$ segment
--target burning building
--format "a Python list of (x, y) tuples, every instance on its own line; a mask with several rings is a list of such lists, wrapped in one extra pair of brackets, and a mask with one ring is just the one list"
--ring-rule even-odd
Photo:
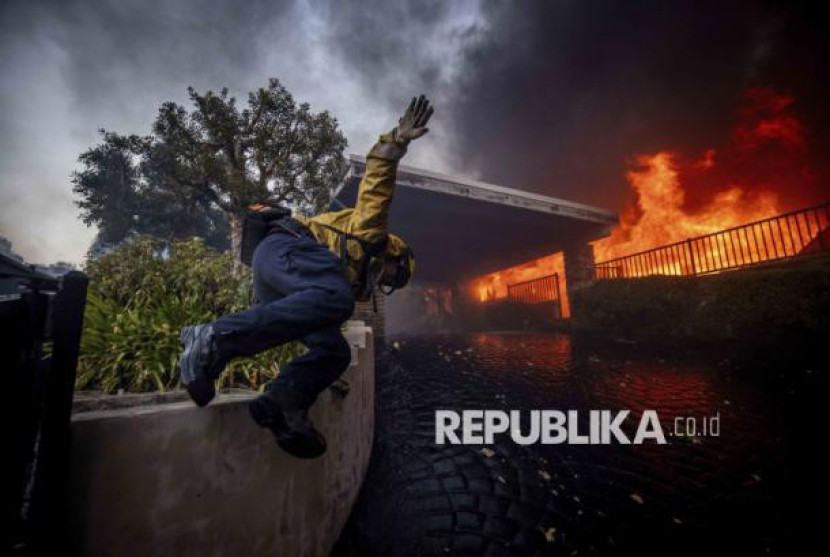
[[(442, 330), (459, 325), (462, 310), (476, 322), (488, 310), (510, 306), (523, 317), (570, 318), (568, 290), (591, 278), (627, 278), (651, 275), (701, 275), (825, 251), (830, 247), (830, 206), (821, 184), (822, 173), (814, 169), (808, 129), (794, 109), (795, 99), (768, 87), (751, 87), (741, 95), (730, 134), (725, 140), (695, 155), (667, 149), (632, 157), (626, 177), (631, 196), (618, 221), (616, 214), (600, 208), (543, 195), (404, 166), (399, 169), (397, 198), (391, 213), (392, 228), (414, 245), (418, 263), (416, 288), (389, 299), (388, 323), (393, 331)], [(352, 155), (350, 174), (336, 197), (347, 206), (353, 203), (366, 161)], [(506, 328), (521, 326), (525, 321), (513, 319)]]
[[(385, 313), (389, 329), (393, 331), (444, 328), (452, 325), (461, 308), (481, 306), (496, 300), (511, 300), (524, 306), (556, 304), (550, 307), (551, 317), (568, 316), (566, 284), (574, 285), (589, 279), (593, 262), (591, 242), (608, 234), (609, 227), (617, 223), (617, 215), (605, 209), (524, 191), (405, 166), (398, 169), (396, 200), (390, 214), (391, 228), (413, 247), (417, 263), (415, 282), (412, 287), (386, 300), (386, 307), (378, 310)], [(336, 197), (344, 205), (353, 205), (359, 183), (365, 169), (365, 159), (352, 155), (350, 170)]]

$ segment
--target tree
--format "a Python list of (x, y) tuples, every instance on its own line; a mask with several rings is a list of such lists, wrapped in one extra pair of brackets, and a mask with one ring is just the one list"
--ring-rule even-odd
[(84, 223), (100, 227), (95, 244), (115, 246), (131, 234), (145, 234), (170, 242), (200, 236), (209, 245), (220, 250), (226, 250), (229, 244), (227, 219), (221, 211), (204, 204), (199, 204), (196, 196), (180, 195), (160, 187), (142, 175), (140, 165), (140, 155), (148, 150), (152, 144), (151, 138), (143, 138), (135, 135), (125, 136), (101, 130), (102, 140), (100, 144), (88, 150), (79, 157), (84, 169), (73, 174), (74, 191), (80, 195), (79, 205)]
[[(106, 173), (94, 166), (92, 174), (109, 188), (106, 198), (111, 205), (119, 199), (118, 192), (128, 188), (139, 192), (137, 204), (150, 210), (167, 212), (175, 220), (184, 215), (221, 211), (228, 219), (235, 273), (240, 269), (239, 252), (242, 227), (242, 213), (249, 204), (269, 200), (285, 204), (304, 214), (323, 209), (330, 201), (332, 192), (345, 174), (346, 162), (342, 155), (346, 142), (335, 119), (327, 111), (312, 113), (307, 103), (297, 104), (288, 90), (272, 77), (267, 86), (250, 93), (246, 109), (240, 110), (226, 88), (216, 94), (208, 90), (203, 96), (190, 87), (188, 91), (194, 108), (190, 111), (172, 102), (163, 104), (154, 123), (151, 136), (122, 138), (105, 132), (103, 144), (82, 155), (81, 162), (86, 164), (85, 156), (97, 149), (112, 149), (118, 145), (107, 146), (108, 137), (126, 141), (126, 151), (136, 156), (135, 178), (113, 154), (113, 168), (105, 165)], [(88, 183), (95, 181), (79, 172), (76, 176), (76, 189), (84, 198), (80, 204), (86, 221), (101, 218), (101, 188), (78, 187), (78, 177), (83, 176)], [(119, 231), (124, 225), (122, 219), (114, 219), (111, 226)], [(133, 207), (133, 199), (126, 196), (125, 206)], [(176, 207), (176, 212), (172, 214), (168, 207)]]
[(83, 170), (73, 173), (73, 190), (82, 197), (77, 203), (82, 213), (82, 220), (88, 225), (98, 225), (101, 240), (108, 243), (117, 242), (124, 238), (134, 226), (134, 216), (138, 213), (140, 204), (138, 192), (138, 171), (133, 161), (133, 154), (140, 139), (135, 136), (125, 137), (99, 130), (104, 139), (101, 143), (80, 155), (79, 160), (84, 166)]

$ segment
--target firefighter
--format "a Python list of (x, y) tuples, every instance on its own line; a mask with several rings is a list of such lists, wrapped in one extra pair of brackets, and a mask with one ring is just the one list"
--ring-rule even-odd
[[(315, 400), (349, 365), (351, 353), (349, 345), (341, 333), (341, 324), (353, 314), (355, 301), (367, 301), (377, 288), (387, 294), (407, 284), (414, 270), (414, 255), (404, 241), (388, 232), (388, 215), (395, 188), (397, 163), (406, 153), (409, 143), (428, 132), (427, 124), (433, 112), (428, 100), (423, 95), (414, 98), (394, 129), (381, 137), (368, 153), (365, 174), (360, 183), (355, 207), (321, 214), (311, 218), (280, 216), (252, 252), (251, 263), (257, 305), (243, 311), (223, 316), (211, 323), (184, 327), (180, 333), (184, 350), (179, 363), (181, 381), (197, 405), (204, 406), (215, 396), (214, 381), (232, 358), (252, 355), (293, 340), (300, 340), (309, 350), (282, 367), (277, 378), (267, 384), (264, 393), (249, 403), (250, 413), (256, 423), (271, 430), (280, 446), (289, 453), (302, 458), (313, 458), (325, 453), (326, 440), (309, 419), (308, 410)], [(268, 208), (262, 204), (252, 206), (252, 210), (263, 211)]]

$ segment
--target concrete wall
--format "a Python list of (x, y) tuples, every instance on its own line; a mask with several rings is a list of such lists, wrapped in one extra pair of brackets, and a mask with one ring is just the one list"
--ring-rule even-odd
[(339, 535), (356, 498), (368, 464), (374, 428), (374, 356), (371, 330), (353, 322), (346, 333), (353, 347), (353, 363), (343, 376), (350, 390), (345, 397), (331, 389), (321, 395), (312, 410), (312, 419), (328, 440), (328, 451), (322, 458), (310, 461), (291, 458), (278, 448), (271, 433), (255, 425), (248, 415), (246, 402), (256, 394), (222, 394), (207, 408), (199, 409), (189, 401), (74, 413), (72, 426), (73, 444), (70, 521), (75, 554), (95, 556), (143, 555), (198, 556), (249, 555), (326, 556)]

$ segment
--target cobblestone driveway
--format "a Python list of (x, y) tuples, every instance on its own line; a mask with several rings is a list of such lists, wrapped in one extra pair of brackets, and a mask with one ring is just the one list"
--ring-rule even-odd
[[(333, 556), (410, 555), (752, 555), (787, 554), (792, 527), (790, 486), (793, 472), (787, 457), (784, 422), (772, 409), (765, 387), (736, 378), (730, 362), (711, 358), (670, 358), (621, 343), (579, 345), (567, 334), (474, 334), (401, 338), (389, 344), (379, 367), (378, 427), (374, 453), (363, 491)], [(664, 425), (678, 415), (709, 416), (719, 411), (723, 428), (719, 438), (671, 439), (668, 445), (629, 446), (517, 445), (503, 434), (492, 447), (434, 445), (434, 410), (483, 409), (631, 409), (634, 415), (649, 407), (657, 410)]]

